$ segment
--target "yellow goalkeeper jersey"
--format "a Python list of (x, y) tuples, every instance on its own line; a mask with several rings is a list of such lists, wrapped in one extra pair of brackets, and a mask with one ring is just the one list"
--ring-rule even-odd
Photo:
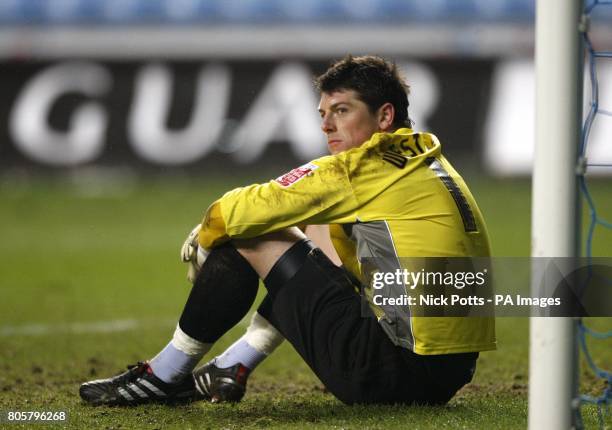
[[(210, 206), (204, 218), (199, 238), (200, 246), (211, 248), (232, 238), (251, 238), (292, 226), (315, 224), (330, 224), (331, 238), (345, 267), (361, 279), (361, 261), (368, 257), (387, 262), (384, 272), (400, 267), (400, 257), (486, 257), (490, 255), (489, 239), (481, 212), (465, 183), (441, 153), (441, 145), (434, 135), (403, 128), (393, 133), (376, 133), (363, 145), (338, 154), (316, 159), (265, 184), (256, 184), (231, 190)], [(410, 315), (409, 306), (387, 309), (372, 305), (381, 325), (392, 341), (419, 354), (440, 354), (481, 351), (495, 349), (494, 319), (487, 317), (419, 317)]]

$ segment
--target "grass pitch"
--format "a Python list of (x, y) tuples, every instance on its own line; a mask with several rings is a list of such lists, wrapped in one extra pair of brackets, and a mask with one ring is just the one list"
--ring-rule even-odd
[[(142, 406), (134, 408), (89, 407), (81, 403), (77, 391), (81, 381), (113, 375), (127, 364), (152, 357), (169, 340), (189, 290), (184, 266), (179, 260), (179, 247), (191, 227), (199, 220), (205, 207), (222, 192), (245, 181), (202, 178), (195, 180), (176, 179), (104, 181), (87, 185), (86, 181), (3, 180), (0, 184), (0, 341), (0, 411), (68, 411), (68, 421), (62, 424), (38, 424), (42, 427), (119, 429), (260, 428), (396, 428), (427, 429), (452, 428), (525, 428), (527, 423), (528, 325), (527, 318), (499, 318), (497, 322), (498, 350), (481, 354), (475, 379), (445, 407), (365, 406), (346, 407), (330, 395), (287, 343), (253, 373), (245, 399), (238, 405), (211, 405), (203, 402), (179, 406)], [(466, 177), (488, 221), (495, 256), (527, 256), (530, 248), (530, 184), (526, 181), (501, 181)], [(609, 183), (593, 183), (594, 196), (602, 213), (612, 216)], [(609, 340), (591, 343), (599, 365), (612, 368), (612, 344)], [(582, 392), (597, 393), (605, 387), (584, 365), (581, 370)], [(612, 232), (597, 231), (594, 255), (611, 256)], [(226, 335), (205, 359), (221, 351), (244, 331), (245, 322)], [(587, 428), (597, 428), (596, 408), (588, 405), (582, 409)], [(597, 328), (611, 330), (610, 318), (593, 321)], [(33, 424), (0, 424), (1, 428), (31, 428)]]

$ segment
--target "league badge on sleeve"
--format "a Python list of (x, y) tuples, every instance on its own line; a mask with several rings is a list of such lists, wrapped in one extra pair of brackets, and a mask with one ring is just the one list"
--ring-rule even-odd
[(288, 187), (292, 185), (307, 176), (315, 170), (320, 167), (312, 163), (308, 163), (304, 165), (299, 167), (298, 167), (279, 177), (274, 180), (283, 187)]

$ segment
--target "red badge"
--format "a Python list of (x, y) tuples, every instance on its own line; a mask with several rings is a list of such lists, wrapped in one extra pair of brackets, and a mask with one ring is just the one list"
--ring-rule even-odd
[(308, 163), (304, 165), (294, 169), (287, 173), (275, 179), (275, 181), (285, 188), (295, 183), (311, 173), (320, 167), (312, 163)]

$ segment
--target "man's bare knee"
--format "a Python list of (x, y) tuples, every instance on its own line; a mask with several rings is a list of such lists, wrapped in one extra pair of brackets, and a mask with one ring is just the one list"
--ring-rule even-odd
[(292, 227), (286, 229), (249, 239), (233, 239), (233, 244), (238, 251), (250, 264), (262, 280), (266, 277), (273, 266), (276, 262), (292, 245), (306, 237), (297, 227)]

